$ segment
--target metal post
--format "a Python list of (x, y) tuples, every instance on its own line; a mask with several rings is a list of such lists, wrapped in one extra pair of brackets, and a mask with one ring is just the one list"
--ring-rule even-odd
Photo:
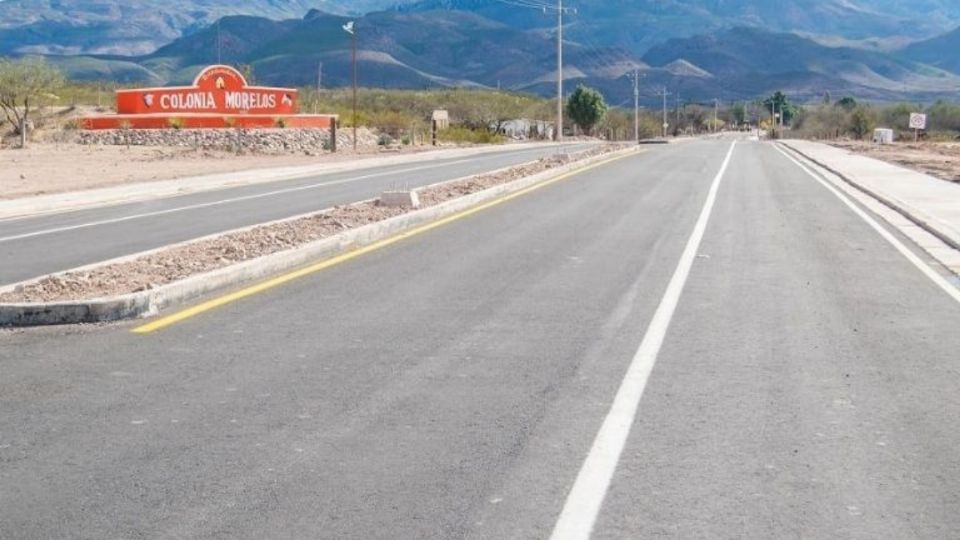
[(337, 152), (337, 143), (338, 131), (337, 126), (338, 122), (338, 118), (331, 118), (331, 143), (330, 145), (332, 154)]
[(675, 131), (679, 133), (679, 129), (681, 124), (681, 101), (682, 101), (680, 92), (678, 91), (676, 98), (676, 116)]
[(714, 118), (713, 131), (716, 133), (718, 130), (718, 103), (719, 103), (717, 99), (715, 99), (715, 111)]
[(777, 122), (776, 109), (776, 105), (774, 101), (771, 101), (771, 134), (770, 138), (775, 138), (776, 134)]
[(563, 0), (558, 0), (558, 6), (557, 10), (558, 14), (557, 47), (558, 68), (557, 69), (557, 120), (556, 141), (562, 143), (563, 139), (563, 76)]
[(666, 87), (663, 90), (663, 122), (662, 126), (663, 138), (667, 138), (667, 107), (666, 100), (667, 96)]
[(353, 85), (353, 149), (356, 153), (358, 144), (357, 107), (358, 100), (357, 95), (358, 80), (357, 63), (357, 40), (356, 29), (354, 26), (354, 30), (352, 33), (352, 43)]
[(634, 89), (635, 107), (634, 130), (634, 140), (639, 143), (640, 139), (639, 124), (639, 70), (635, 70), (634, 75)]

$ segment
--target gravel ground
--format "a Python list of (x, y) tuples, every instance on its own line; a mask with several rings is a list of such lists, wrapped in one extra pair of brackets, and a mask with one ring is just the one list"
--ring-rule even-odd
[(902, 142), (891, 145), (876, 145), (868, 142), (852, 141), (830, 142), (834, 146), (892, 163), (910, 168), (941, 179), (953, 182), (960, 182), (960, 143), (920, 142), (922, 143)]
[[(338, 207), (309, 216), (228, 234), (212, 239), (195, 242), (160, 251), (126, 262), (106, 265), (83, 272), (70, 272), (54, 275), (0, 296), (0, 302), (15, 303), (33, 303), (98, 298), (147, 290), (195, 275), (300, 246), (344, 231), (387, 219), (411, 211), (411, 208), (390, 208), (379, 206), (375, 201)], [(431, 206), (566, 164), (571, 161), (585, 158), (623, 148), (611, 145), (567, 156), (557, 156), (522, 165), (494, 174), (479, 175), (462, 181), (450, 182), (418, 190), (422, 206)]]

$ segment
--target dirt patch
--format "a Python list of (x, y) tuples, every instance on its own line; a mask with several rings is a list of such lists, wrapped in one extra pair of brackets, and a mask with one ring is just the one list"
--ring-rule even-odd
[[(410, 212), (411, 208), (389, 208), (380, 206), (374, 201), (338, 207), (308, 216), (227, 234), (216, 238), (194, 242), (156, 252), (125, 262), (106, 265), (83, 272), (69, 272), (48, 277), (0, 296), (0, 302), (15, 303), (36, 303), (108, 297), (147, 290), (169, 283), (245, 261), (301, 246), (342, 232)], [(418, 190), (422, 206), (429, 207), (569, 163), (622, 148), (614, 145), (592, 149), (570, 156), (554, 156), (491, 174), (480, 175), (463, 180), (441, 184)]]
[(891, 163), (903, 166), (948, 181), (960, 183), (960, 143), (934, 142), (922, 142), (918, 143), (904, 142), (888, 145), (876, 145), (868, 142), (852, 141), (830, 142), (834, 146)]

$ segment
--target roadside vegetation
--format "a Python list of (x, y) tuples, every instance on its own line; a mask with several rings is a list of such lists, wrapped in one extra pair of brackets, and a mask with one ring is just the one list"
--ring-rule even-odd
[(33, 129), (33, 113), (45, 104), (60, 99), (56, 94), (64, 84), (64, 77), (58, 70), (41, 61), (29, 59), (9, 60), (0, 58), (0, 108), (6, 121), (12, 126), (14, 135), (19, 136), (19, 148), (26, 148), (29, 138), (29, 131)]

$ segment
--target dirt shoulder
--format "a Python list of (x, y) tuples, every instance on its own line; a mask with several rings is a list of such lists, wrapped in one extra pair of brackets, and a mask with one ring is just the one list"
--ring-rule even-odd
[(0, 148), (0, 200), (84, 190), (213, 174), (281, 167), (310, 165), (426, 151), (425, 147), (384, 152), (373, 151), (357, 154), (346, 151), (335, 154), (328, 153), (316, 156), (298, 155), (237, 155), (231, 152), (186, 148), (139, 146), (103, 146), (66, 143), (34, 143), (25, 150)]
[(918, 143), (904, 142), (888, 145), (876, 145), (868, 142), (854, 141), (835, 141), (828, 144), (850, 151), (916, 170), (923, 173), (948, 181), (960, 183), (960, 142), (922, 142)]

